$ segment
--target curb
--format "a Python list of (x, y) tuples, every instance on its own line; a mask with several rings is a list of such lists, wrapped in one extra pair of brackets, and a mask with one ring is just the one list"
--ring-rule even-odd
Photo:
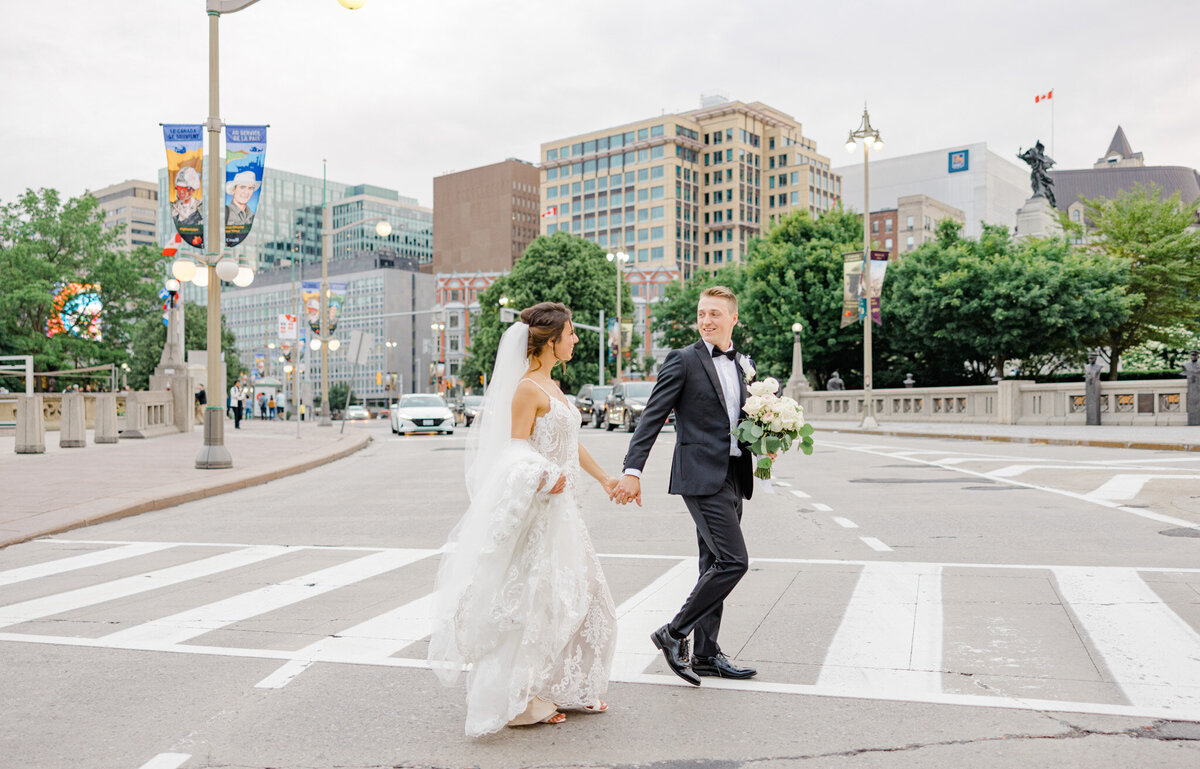
[(826, 432), (850, 433), (866, 435), (882, 435), (898, 437), (911, 437), (937, 439), (968, 440), (1031, 444), (1136, 449), (1163, 451), (1200, 451), (1200, 444), (1177, 443), (1177, 444), (1142, 441), (1097, 440), (1088, 439), (1054, 438), (1031, 436), (982, 435), (935, 433), (897, 430), (867, 430), (859, 428), (830, 428)]
[(327, 455), (316, 457), (295, 465), (262, 471), (256, 474), (202, 488), (180, 491), (161, 497), (132, 504), (73, 522), (0, 542), (0, 549), (16, 544), (88, 526), (167, 508), (181, 504), (267, 483), (274, 480), (297, 474), (340, 460), (365, 448), (373, 439), (368, 435), (363, 435), (349, 445)]

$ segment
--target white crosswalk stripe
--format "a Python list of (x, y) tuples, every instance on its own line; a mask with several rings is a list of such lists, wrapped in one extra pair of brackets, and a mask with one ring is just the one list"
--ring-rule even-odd
[[(852, 697), (990, 707), (1035, 709), (1200, 720), (1200, 633), (1142, 578), (1200, 582), (1200, 569), (886, 562), (876, 560), (752, 559), (753, 569), (790, 571), (813, 579), (857, 569), (854, 582), (840, 581), (841, 618), (823, 646), (823, 658), (789, 659), (782, 662), (819, 671), (809, 684), (771, 679), (770, 660), (760, 664), (760, 677), (746, 681), (704, 679), (704, 686), (797, 695)], [(313, 664), (349, 664), (427, 668), (423, 655), (396, 656), (428, 637), (432, 627), (432, 595), (427, 592), (389, 607), (370, 598), (373, 615), (314, 640), (268, 649), (234, 647), (190, 642), (211, 631), (298, 604), (435, 557), (437, 550), (385, 548), (328, 548), (206, 543), (114, 543), (107, 549), (0, 571), (0, 625), (0, 641), (260, 658), (280, 661), (280, 667), (254, 685), (264, 689), (285, 687)], [(950, 635), (956, 626), (944, 622), (943, 596), (949, 585), (962, 593), (966, 573), (987, 571), (1022, 576), (1052, 573), (1065, 614), (1078, 629), (1077, 647), (1059, 652), (1097, 661), (1098, 691), (1089, 702), (1071, 698), (1073, 682), (1040, 676), (1036, 686), (966, 693), (942, 686), (946, 676), (960, 671), (947, 670), (945, 648), (963, 643)], [(648, 635), (672, 617), (695, 584), (695, 556), (601, 554), (606, 571), (624, 575), (629, 595), (619, 605), (613, 680), (652, 685), (682, 685), (676, 676), (665, 674)], [(89, 565), (111, 565), (184, 544), (227, 549), (218, 555), (28, 600), (15, 600), (15, 589), (37, 589), (37, 581), (71, 570), (84, 577)], [(211, 576), (243, 566), (267, 563), (284, 553), (340, 550), (348, 561), (203, 604), (195, 599)], [(20, 624), (54, 616), (69, 628), (72, 610), (89, 609), (89, 621), (111, 601), (115, 609), (147, 591), (175, 587), (156, 596), (160, 605), (171, 606), (173, 594), (183, 595), (170, 612), (104, 636), (52, 635), (21, 631)], [(984, 605), (978, 628), (1003, 627), (1004, 603)], [(739, 607), (735, 601), (726, 611), (761, 611), (754, 632), (771, 630), (772, 610)], [(635, 567), (641, 586), (629, 585), (627, 569)], [(759, 597), (759, 606), (773, 606), (781, 596)], [(1037, 649), (1044, 639), (1029, 637), (1028, 647)], [(1025, 624), (1025, 633), (1038, 634), (1038, 626)]]

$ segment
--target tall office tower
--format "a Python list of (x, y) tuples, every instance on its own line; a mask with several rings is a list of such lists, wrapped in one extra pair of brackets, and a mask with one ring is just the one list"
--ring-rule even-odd
[(830, 171), (829, 159), (817, 153), (815, 142), (803, 136), (801, 123), (785, 113), (758, 102), (748, 103), (707, 96), (698, 110), (664, 115), (541, 144), (542, 234), (566, 231), (593, 241), (609, 250), (630, 253), (634, 267), (678, 267), (684, 280), (697, 271), (709, 271), (744, 260), (749, 241), (787, 213), (802, 209), (814, 216), (835, 206), (841, 191), (840, 177)]
[(105, 213), (105, 227), (110, 230), (120, 224), (125, 225), (122, 241), (122, 249), (128, 251), (141, 244), (158, 249), (157, 228), (158, 185), (152, 182), (137, 180), (128, 180), (121, 183), (109, 186), (92, 193)]
[(434, 177), (434, 199), (433, 272), (439, 274), (508, 271), (539, 232), (539, 172), (536, 166), (525, 161), (510, 158), (501, 162), (469, 170)]

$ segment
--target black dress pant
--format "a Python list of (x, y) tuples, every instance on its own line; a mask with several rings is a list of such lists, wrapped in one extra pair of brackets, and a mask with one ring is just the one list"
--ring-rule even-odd
[(236, 404), (232, 406), (233, 414), (235, 425), (235, 429), (240, 429), (240, 422), (242, 418), (242, 406)]
[(684, 501), (696, 524), (698, 539), (700, 577), (694, 589), (676, 616), (669, 624), (669, 628), (678, 638), (694, 633), (694, 654), (698, 656), (714, 656), (721, 651), (717, 641), (724, 601), (748, 569), (748, 555), (740, 526), (744, 501), (731, 457), (724, 484), (717, 493), (707, 496), (683, 496)]

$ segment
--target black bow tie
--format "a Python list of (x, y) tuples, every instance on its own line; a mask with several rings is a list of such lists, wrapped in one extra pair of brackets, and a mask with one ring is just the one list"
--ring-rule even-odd
[(732, 347), (727, 351), (722, 351), (714, 345), (712, 349), (712, 357), (717, 358), (722, 356), (726, 357), (731, 361), (735, 360), (735, 351)]

